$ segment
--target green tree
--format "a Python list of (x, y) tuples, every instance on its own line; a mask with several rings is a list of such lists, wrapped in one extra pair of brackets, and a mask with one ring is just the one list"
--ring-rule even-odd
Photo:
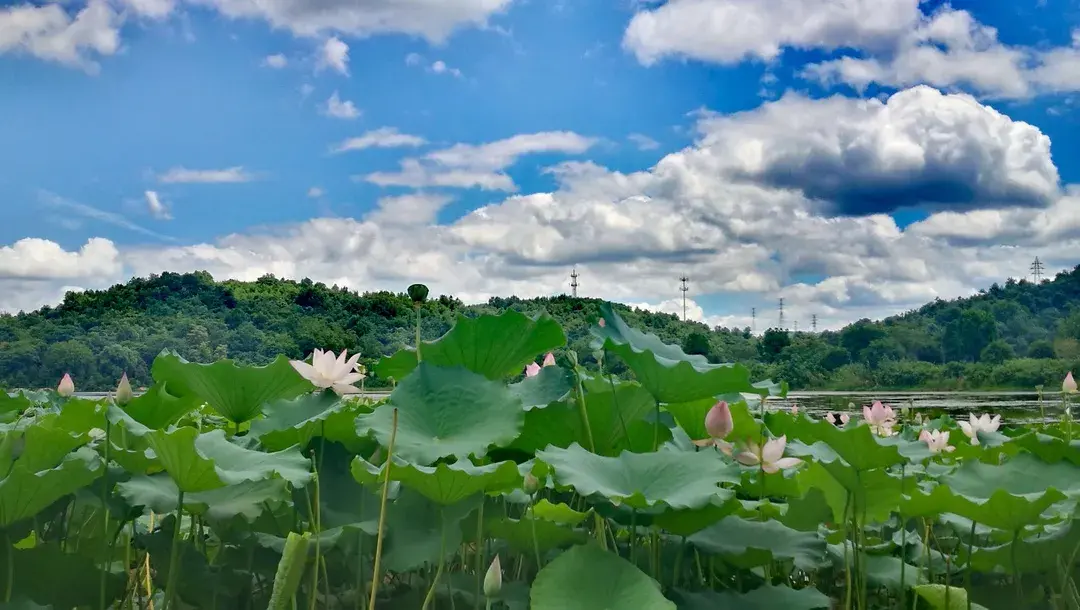
[(1051, 341), (1044, 339), (1040, 339), (1031, 342), (1028, 346), (1027, 351), (1027, 357), (1035, 359), (1051, 359), (1055, 357), (1053, 344)]
[(698, 331), (694, 331), (687, 335), (682, 344), (683, 351), (688, 354), (692, 354), (710, 356), (711, 351), (709, 337), (704, 333)]
[(1001, 339), (997, 339), (987, 345), (980, 354), (979, 361), (994, 364), (1001, 364), (1015, 357), (1014, 351), (1011, 345), (1006, 341)]
[(782, 351), (791, 344), (791, 339), (789, 333), (785, 330), (773, 328), (766, 330), (759, 344), (759, 349), (762, 360), (769, 363), (774, 362), (780, 357)]

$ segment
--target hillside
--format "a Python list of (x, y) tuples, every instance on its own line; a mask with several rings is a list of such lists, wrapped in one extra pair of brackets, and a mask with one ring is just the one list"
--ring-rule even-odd
[[(264, 277), (254, 282), (216, 281), (207, 273), (165, 273), (99, 291), (67, 294), (62, 304), (30, 313), (0, 316), (0, 385), (11, 387), (50, 387), (65, 372), (70, 372), (81, 390), (110, 390), (124, 371), (139, 385), (149, 384), (149, 365), (163, 348), (173, 349), (189, 360), (206, 362), (225, 357), (248, 363), (265, 363), (280, 353), (299, 359), (315, 348), (360, 350), (369, 369), (377, 359), (411, 342), (413, 334), (413, 306), (406, 295), (383, 292), (361, 294), (334, 286)], [(815, 334), (768, 331), (762, 338), (750, 336), (749, 329), (714, 329), (670, 315), (619, 308), (629, 323), (716, 361), (740, 361), (750, 366), (756, 376), (788, 380), (793, 388), (972, 388), (1054, 386), (1080, 359), (1080, 273), (1080, 267), (1037, 286), (1024, 281), (995, 285), (974, 297), (930, 303), (917, 310), (877, 322), (861, 320), (837, 332)], [(498, 313), (510, 307), (527, 313), (548, 312), (564, 326), (571, 344), (589, 365), (588, 324), (600, 301), (562, 296), (538, 299), (494, 298), (484, 305), (466, 306), (451, 296), (438, 296), (423, 305), (422, 335), (431, 340), (444, 333), (458, 314)]]

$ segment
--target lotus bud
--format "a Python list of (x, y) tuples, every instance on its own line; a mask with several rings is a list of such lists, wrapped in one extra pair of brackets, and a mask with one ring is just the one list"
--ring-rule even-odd
[(130, 402), (134, 397), (133, 391), (125, 371), (116, 389), (114, 399), (117, 405), (123, 406)]
[(531, 473), (527, 473), (524, 478), (523, 490), (530, 496), (536, 493), (539, 488), (540, 483), (537, 477)]
[(500, 561), (498, 555), (496, 555), (489, 567), (485, 575), (483, 583), (483, 589), (485, 597), (490, 598), (496, 597), (501, 591), (502, 583), (502, 577)]
[(705, 418), (705, 428), (711, 438), (718, 439), (722, 439), (728, 436), (732, 432), (734, 425), (731, 413), (727, 401), (720, 401), (710, 409)]
[(556, 364), (555, 358), (552, 352), (548, 352), (545, 356), (542, 365), (544, 367), (555, 366)]
[(791, 407), (790, 411), (793, 416), (797, 416), (799, 412), (799, 408), (797, 404), (793, 404)]
[(1071, 371), (1066, 375), (1066, 376), (1062, 384), (1062, 391), (1065, 393), (1077, 393), (1078, 389), (1077, 381), (1075, 381)]
[(604, 318), (600, 318), (598, 321), (598, 326), (602, 328), (606, 327), (606, 322)]
[(418, 305), (422, 303), (427, 299), (429, 292), (428, 287), (422, 284), (413, 284), (408, 287), (407, 292), (414, 304)]
[(65, 373), (57, 388), (58, 394), (64, 397), (71, 397), (75, 392), (75, 387), (72, 379), (69, 374)]

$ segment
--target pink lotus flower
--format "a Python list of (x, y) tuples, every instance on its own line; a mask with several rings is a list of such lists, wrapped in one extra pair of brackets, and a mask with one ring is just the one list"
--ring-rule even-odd
[(825, 419), (838, 427), (846, 426), (850, 420), (850, 414), (845, 413), (836, 414), (832, 412), (826, 412)]
[(704, 424), (707, 432), (711, 438), (693, 441), (695, 445), (703, 447), (708, 446), (715, 446), (723, 448), (728, 443), (723, 443), (723, 439), (731, 433), (734, 425), (732, 415), (730, 411), (728, 403), (724, 401), (720, 401), (713, 406), (706, 415)]
[(948, 445), (950, 431), (931, 430), (923, 429), (919, 436), (919, 440), (926, 443), (931, 453), (936, 454), (943, 452), (952, 452), (956, 447)]
[(598, 321), (598, 326), (602, 328), (606, 327), (606, 323), (605, 319), (601, 318)]
[(874, 433), (880, 436), (891, 436), (893, 433), (893, 428), (896, 424), (896, 417), (892, 408), (883, 404), (879, 401), (875, 401), (872, 405), (863, 407), (863, 417)]
[(794, 467), (802, 463), (802, 459), (787, 457), (782, 457), (786, 446), (786, 435), (778, 438), (770, 439), (762, 447), (752, 441), (747, 441), (747, 448), (735, 455), (735, 459), (745, 466), (760, 466), (765, 473), (774, 473), (780, 470)]
[(991, 433), (996, 432), (1000, 425), (1000, 415), (995, 415), (991, 418), (990, 414), (984, 414), (980, 417), (976, 417), (969, 412), (969, 422), (961, 421), (957, 422), (966, 436), (970, 437), (972, 445), (979, 445), (978, 432)]
[[(534, 362), (527, 364), (524, 372), (527, 377), (533, 377), (540, 373), (542, 367)], [(543, 367), (556, 366), (554, 355), (550, 352), (545, 355), (543, 362)]]
[(1077, 383), (1074, 379), (1071, 370), (1066, 376), (1063, 382), (1062, 387), (1062, 391), (1065, 393), (1077, 393), (1078, 389)]
[(297, 372), (315, 386), (322, 389), (332, 388), (339, 395), (360, 393), (360, 389), (351, 385), (365, 378), (365, 374), (358, 372), (360, 353), (355, 353), (352, 358), (346, 360), (347, 350), (343, 350), (336, 358), (332, 351), (323, 351), (316, 348), (311, 356), (311, 365), (303, 361), (291, 360), (290, 363)]
[(65, 373), (60, 382), (57, 388), (57, 391), (60, 396), (69, 397), (75, 393), (75, 387), (72, 379), (69, 374)]
[(790, 409), (791, 414), (794, 416), (798, 415), (799, 409), (798, 405), (797, 404), (793, 404)]

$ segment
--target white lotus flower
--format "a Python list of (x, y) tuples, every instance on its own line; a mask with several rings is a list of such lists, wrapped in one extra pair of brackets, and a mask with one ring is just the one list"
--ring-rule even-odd
[(959, 421), (958, 423), (965, 435), (969, 437), (972, 445), (979, 445), (978, 435), (977, 437), (978, 432), (991, 433), (996, 432), (1000, 425), (1000, 415), (995, 415), (991, 418), (990, 414), (984, 414), (978, 418), (969, 412), (969, 422)]
[(948, 431), (931, 430), (923, 429), (919, 436), (919, 440), (926, 443), (931, 453), (936, 454), (943, 452), (951, 452), (955, 450), (955, 447), (948, 444), (950, 432)]
[(360, 389), (351, 385), (365, 378), (364, 374), (358, 371), (358, 361), (361, 353), (356, 353), (350, 359), (346, 360), (347, 350), (343, 350), (336, 358), (332, 351), (323, 351), (316, 348), (311, 356), (311, 365), (303, 361), (291, 360), (290, 363), (298, 373), (317, 387), (321, 389), (331, 388), (340, 395), (359, 393)]
[(763, 471), (771, 474), (783, 469), (791, 468), (802, 463), (800, 458), (782, 457), (786, 446), (786, 435), (768, 440), (763, 447), (752, 441), (748, 441), (746, 449), (735, 455), (735, 459), (745, 466), (756, 466), (760, 465)]

